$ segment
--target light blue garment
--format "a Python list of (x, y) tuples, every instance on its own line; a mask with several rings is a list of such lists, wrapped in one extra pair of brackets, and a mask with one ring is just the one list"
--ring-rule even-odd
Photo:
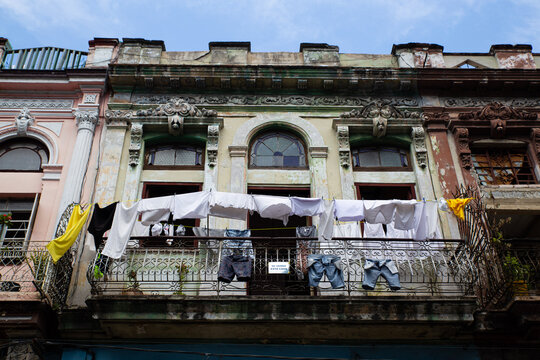
[(308, 270), (309, 286), (317, 287), (322, 278), (325, 273), (333, 289), (345, 288), (341, 263), (341, 257), (334, 255), (313, 254), (308, 256)]
[[(248, 256), (254, 260), (254, 253), (252, 244), (251, 240), (232, 239), (228, 239), (223, 241), (222, 257), (237, 255)], [(225, 233), (225, 237), (250, 237), (250, 230), (239, 230), (227, 229)]]
[(400, 283), (399, 278), (398, 270), (393, 260), (389, 259), (383, 260), (378, 260), (366, 259), (366, 262), (364, 266), (364, 278), (363, 282), (362, 287), (367, 290), (374, 290), (378, 277), (381, 275), (386, 279), (389, 285), (392, 290), (399, 290), (401, 287)]

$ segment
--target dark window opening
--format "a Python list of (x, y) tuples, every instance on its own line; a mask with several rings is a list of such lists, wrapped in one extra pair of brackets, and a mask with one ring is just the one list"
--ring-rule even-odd
[(204, 148), (200, 146), (173, 145), (170, 144), (166, 145), (149, 146), (146, 151), (145, 156), (145, 169), (167, 169), (182, 168), (187, 169), (191, 168), (198, 169), (202, 169), (204, 162)]
[(487, 149), (481, 150), (473, 151), (472, 158), (473, 165), (478, 176), (481, 185), (507, 185), (536, 184), (537, 182), (530, 160), (525, 149)]
[[(256, 261), (252, 278), (248, 285), (248, 295), (309, 295), (310, 291), (307, 281), (307, 274), (304, 280), (298, 280), (298, 274), (292, 269), (300, 269), (299, 261), (307, 262), (307, 254), (299, 254), (296, 240), (281, 240), (276, 239), (262, 242), (253, 241)], [(296, 227), (310, 225), (310, 218), (295, 216), (290, 216), (286, 227), (281, 220), (262, 218), (255, 212), (248, 217), (248, 229), (255, 229), (251, 231), (251, 237), (296, 237)], [(305, 188), (279, 188), (249, 187), (248, 194), (254, 194), (280, 196), (289, 196), (310, 197), (310, 190)], [(268, 265), (269, 261), (289, 261), (291, 273), (287, 275), (268, 274)]]
[(353, 148), (351, 152), (352, 154), (353, 166), (355, 170), (410, 170), (410, 165), (408, 151), (394, 147), (362, 147), (358, 148)]
[[(143, 189), (143, 198), (151, 198), (165, 196), (188, 193), (201, 191), (202, 187), (200, 184), (196, 184), (146, 183)], [(165, 238), (158, 238), (147, 240), (144, 241), (145, 246), (150, 247), (177, 246), (193, 247), (197, 244), (193, 240), (185, 241), (174, 240), (172, 244), (168, 244), (165, 240)], [(181, 225), (185, 226), (185, 236), (194, 236), (193, 227), (199, 226), (200, 220), (198, 219), (184, 219), (172, 220), (172, 213), (167, 222), (169, 224), (175, 226)]]

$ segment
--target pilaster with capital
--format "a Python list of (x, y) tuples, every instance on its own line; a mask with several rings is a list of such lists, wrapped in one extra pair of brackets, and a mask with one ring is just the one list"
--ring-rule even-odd
[(341, 125), (336, 128), (337, 132), (337, 136), (339, 149), (339, 166), (343, 199), (355, 199), (356, 196), (354, 184), (354, 179), (353, 172), (351, 164), (350, 155), (349, 127), (345, 125)]
[(132, 122), (130, 130), (129, 161), (129, 165), (126, 170), (124, 189), (122, 200), (130, 205), (138, 198), (139, 183), (142, 169), (142, 163), (143, 143), (142, 139), (143, 133), (143, 122)]
[(88, 130), (93, 133), (97, 124), (98, 124), (99, 118), (98, 109), (92, 110), (83, 110), (77, 109), (72, 112), (76, 120), (76, 123), (78, 127), (78, 131), (84, 130)]

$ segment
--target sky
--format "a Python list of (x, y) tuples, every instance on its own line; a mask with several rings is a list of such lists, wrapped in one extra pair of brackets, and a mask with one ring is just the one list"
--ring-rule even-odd
[(391, 54), (392, 44), (423, 42), (444, 45), (444, 52), (488, 52), (492, 44), (531, 44), (534, 52), (540, 52), (540, 0), (281, 0), (96, 0), (92, 1), (74, 0), (0, 0), (0, 37), (8, 38), (14, 49), (49, 46), (79, 50), (88, 50), (88, 41), (96, 37), (127, 38), (143, 38), (151, 40), (163, 40), (168, 51), (206, 51), (210, 41), (250, 41), (252, 52), (279, 51), (298, 52), (300, 43), (305, 42), (327, 43), (339, 46), (341, 53)]

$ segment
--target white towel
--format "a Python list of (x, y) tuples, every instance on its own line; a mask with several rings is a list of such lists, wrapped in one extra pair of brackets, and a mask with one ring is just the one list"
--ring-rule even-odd
[(390, 223), (393, 219), (394, 213), (396, 207), (396, 203), (392, 200), (364, 200), (364, 211), (365, 221), (372, 224), (386, 224)]
[(131, 234), (139, 213), (138, 210), (138, 202), (128, 208), (124, 207), (120, 202), (117, 206), (107, 241), (102, 253), (104, 255), (114, 259), (120, 258), (123, 254)]
[(175, 195), (174, 194), (173, 209), (173, 218), (174, 220), (187, 218), (196, 219), (206, 218), (209, 214), (210, 192), (206, 191), (197, 192)]
[(364, 200), (335, 200), (335, 214), (338, 220), (343, 221), (360, 221), (364, 219)]
[(242, 220), (246, 220), (248, 210), (253, 211), (257, 209), (254, 201), (252, 195), (236, 193), (222, 192), (218, 192), (212, 191), (210, 197), (210, 210), (209, 214), (214, 216), (235, 219)]
[(414, 228), (415, 222), (415, 212), (417, 201), (415, 200), (394, 200), (396, 205), (395, 209), (393, 227), (397, 230), (409, 230)]
[(292, 210), (291, 215), (304, 216), (313, 216), (321, 214), (325, 209), (324, 203), (323, 199), (319, 198), (290, 197)]
[(171, 196), (164, 196), (160, 197), (150, 198), (143, 199), (139, 201), (139, 206), (138, 210), (141, 214), (141, 221), (143, 225), (149, 225), (163, 221), (167, 221), (171, 212), (173, 201), (174, 196), (170, 195)]
[(289, 216), (292, 210), (291, 205), (291, 200), (287, 197), (277, 196), (257, 195), (253, 195), (253, 198), (257, 207), (257, 210), (260, 216), (264, 218), (278, 219), (283, 221), (283, 224), (286, 225), (288, 221)]

